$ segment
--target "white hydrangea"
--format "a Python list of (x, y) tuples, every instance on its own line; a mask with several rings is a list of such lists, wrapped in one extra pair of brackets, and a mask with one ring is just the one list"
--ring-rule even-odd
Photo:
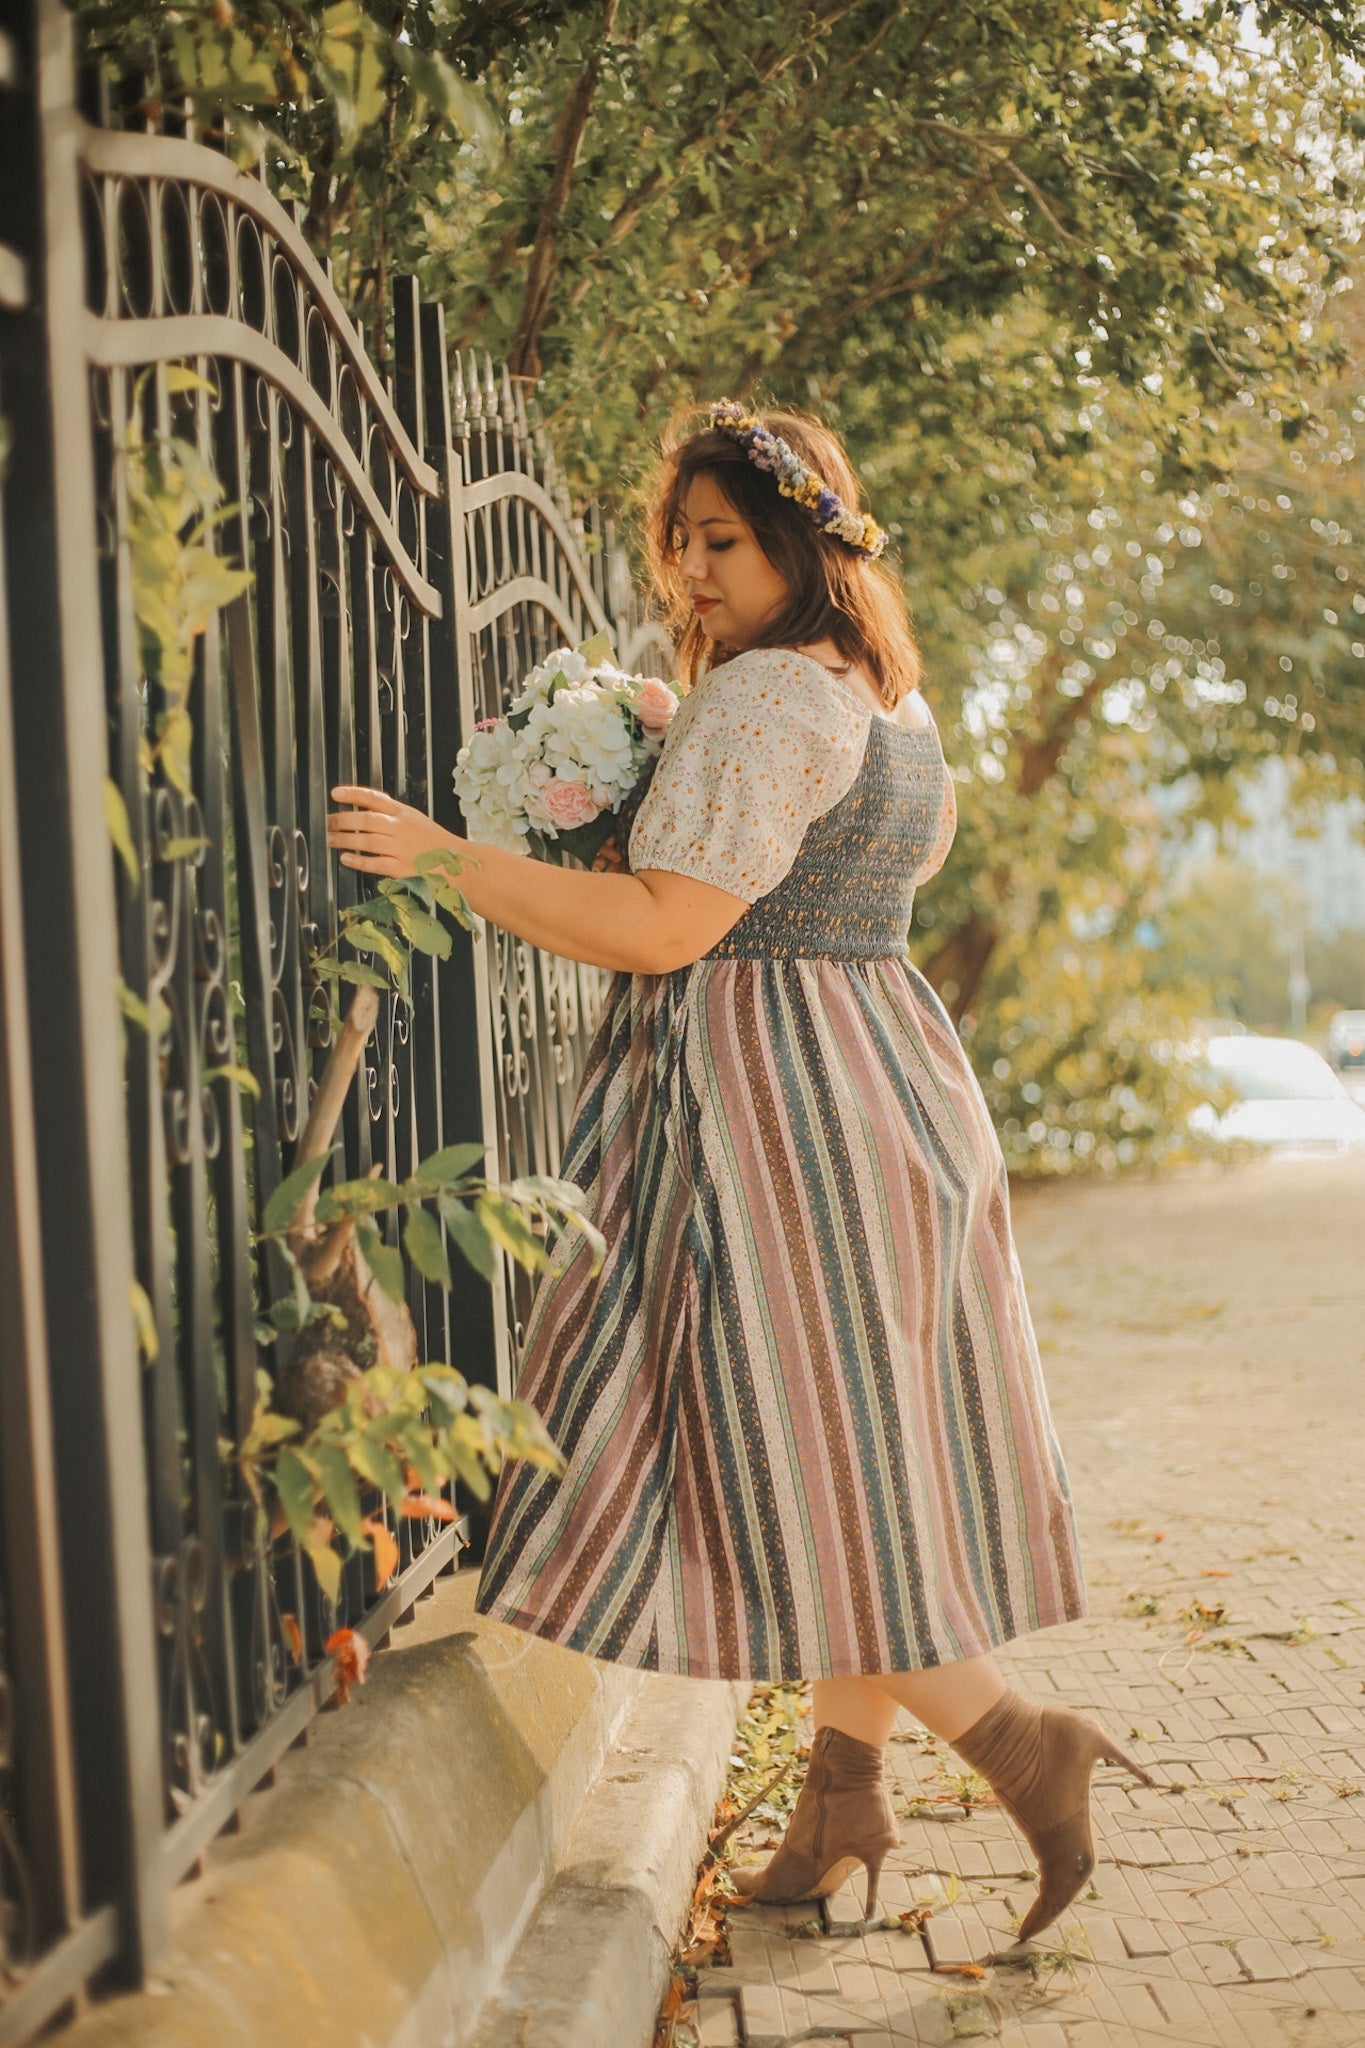
[(529, 851), (526, 800), (532, 788), (528, 775), (528, 763), (519, 745), (521, 736), (502, 720), (497, 725), (475, 732), (458, 753), (454, 781), (471, 838), (521, 853)]
[(575, 686), (581, 684), (593, 673), (585, 657), (573, 650), (562, 648), (554, 651), (525, 678), (521, 690), (508, 707), (511, 713), (518, 713), (548, 696), (552, 685), (562, 676)]
[(585, 781), (599, 804), (609, 804), (628, 793), (638, 777), (640, 752), (623, 711), (614, 698), (591, 686), (561, 688), (553, 698), (536, 703), (520, 736), (526, 761), (541, 760), (561, 779)]

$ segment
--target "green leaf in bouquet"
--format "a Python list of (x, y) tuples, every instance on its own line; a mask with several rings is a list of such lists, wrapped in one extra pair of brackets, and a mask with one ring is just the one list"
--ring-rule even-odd
[(614, 662), (614, 651), (611, 636), (607, 631), (603, 630), (587, 639), (577, 647), (576, 652), (593, 667)]
[(567, 853), (588, 867), (615, 832), (617, 821), (615, 813), (607, 809), (584, 825), (561, 831), (556, 838), (532, 833), (533, 848), (537, 857), (561, 865)]

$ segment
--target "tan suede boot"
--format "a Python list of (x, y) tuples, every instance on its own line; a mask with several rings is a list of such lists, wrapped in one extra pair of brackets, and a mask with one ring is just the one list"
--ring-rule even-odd
[(1037, 1861), (1040, 1891), (1018, 1931), (1022, 1943), (1052, 1923), (1077, 1895), (1092, 1874), (1095, 1858), (1089, 1806), (1090, 1778), (1094, 1763), (1104, 1761), (1120, 1765), (1149, 1787), (1156, 1783), (1092, 1719), (1065, 1708), (1040, 1707), (1010, 1690), (951, 1747), (990, 1784), (999, 1801), (1024, 1836)]
[(881, 1866), (888, 1851), (899, 1845), (899, 1831), (883, 1777), (883, 1750), (827, 1725), (814, 1736), (807, 1776), (781, 1845), (767, 1865), (731, 1871), (731, 1878), (740, 1894), (758, 1903), (789, 1903), (829, 1895), (839, 1887), (856, 1864), (861, 1863), (868, 1873), (865, 1919), (874, 1917)]

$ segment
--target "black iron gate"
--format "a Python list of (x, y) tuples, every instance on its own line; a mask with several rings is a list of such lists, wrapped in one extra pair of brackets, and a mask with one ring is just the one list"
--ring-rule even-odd
[[(326, 793), (336, 780), (372, 781), (458, 825), (450, 774), (460, 740), (549, 648), (611, 628), (623, 661), (668, 660), (665, 643), (638, 615), (608, 535), (589, 547), (505, 372), (447, 358), (441, 310), (398, 288), (393, 378), (381, 378), (294, 219), (261, 183), (191, 136), (119, 131), (73, 103), (70, 27), (59, 0), (0, 0), (0, 401), (11, 439), (0, 510), (0, 2047), (24, 2039), (107, 1964), (132, 1975), (163, 1945), (166, 1896), (331, 1692), (327, 1634), (345, 1620), (378, 1642), (460, 1552), (461, 1528), (402, 1522), (402, 1571), (381, 1593), (365, 1558), (351, 1559), (332, 1605), (291, 1542), (260, 1547), (219, 1451), (244, 1435), (254, 1402), (261, 1275), (251, 1229), (290, 1160), (332, 1026), (312, 961), (357, 887), (325, 852)], [(498, 1176), (554, 1171), (602, 989), (599, 974), (490, 932), (419, 968), (410, 1007), (389, 1002), (343, 1121), (347, 1173), (400, 1176), (440, 1144), (480, 1139)], [(139, 644), (130, 535), (139, 450), (173, 441), (223, 495), (214, 545), (252, 579), (203, 634), (189, 687), (187, 768), (146, 763), (153, 700)], [(470, 1274), (452, 1296), (414, 1277), (409, 1296), (423, 1351), (509, 1392), (526, 1298), (523, 1276), (502, 1272), (491, 1291)], [(111, 856), (104, 778), (119, 786), (132, 840), (131, 872)], [(139, 1355), (129, 1280), (145, 1293), (158, 1342)]]

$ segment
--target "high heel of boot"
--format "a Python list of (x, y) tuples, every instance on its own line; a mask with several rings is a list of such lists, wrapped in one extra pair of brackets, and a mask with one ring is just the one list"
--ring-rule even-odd
[(1103, 1742), (1102, 1752), (1095, 1760), (1126, 1770), (1148, 1789), (1159, 1789), (1157, 1782), (1148, 1771), (1134, 1760), (1100, 1728), (1096, 1728)]
[(870, 1922), (876, 1917), (880, 1877), (885, 1855), (884, 1851), (874, 1853), (864, 1859), (867, 1878), (867, 1884), (864, 1911), (864, 1922)]
[(818, 1731), (807, 1777), (782, 1843), (768, 1865), (730, 1872), (738, 1894), (756, 1903), (781, 1904), (830, 1896), (860, 1863), (867, 1871), (867, 1919), (873, 1916), (883, 1862), (890, 1849), (899, 1845), (899, 1829), (883, 1782), (881, 1751), (829, 1726)]

